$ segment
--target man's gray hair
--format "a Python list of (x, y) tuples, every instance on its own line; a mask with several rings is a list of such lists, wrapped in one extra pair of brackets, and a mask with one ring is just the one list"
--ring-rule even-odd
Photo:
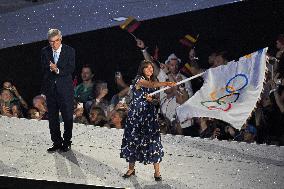
[(53, 38), (51, 37), (59, 36), (62, 40), (62, 35), (60, 30), (56, 29), (49, 29), (48, 33), (47, 34), (48, 39)]

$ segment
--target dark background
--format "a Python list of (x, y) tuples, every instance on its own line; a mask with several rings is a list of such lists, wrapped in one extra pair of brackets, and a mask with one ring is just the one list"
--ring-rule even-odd
[[(207, 58), (210, 53), (219, 50), (225, 50), (229, 52), (230, 60), (234, 59), (259, 49), (267, 46), (275, 48), (275, 43), (278, 34), (284, 33), (284, 4), (282, 0), (252, 0), (244, 2), (238, 3), (187, 13), (145, 21), (143, 21), (140, 27), (135, 31), (135, 35), (144, 41), (149, 48), (149, 52), (153, 52), (153, 48), (157, 45), (160, 50), (160, 61), (164, 62), (168, 55), (173, 52), (185, 62), (187, 61), (187, 57), (188, 49), (183, 46), (179, 43), (179, 39), (188, 34), (199, 35), (199, 40), (197, 44), (197, 50), (200, 62), (204, 67), (208, 67), (207, 62)], [(143, 58), (140, 50), (136, 47), (136, 43), (132, 36), (121, 30), (118, 26), (110, 28), (87, 32), (64, 37), (62, 42), (75, 48), (76, 52), (76, 70), (73, 74), (79, 76), (82, 65), (87, 64), (91, 65), (95, 71), (95, 79), (107, 81), (110, 91), (109, 97), (118, 91), (117, 90), (114, 82), (114, 75), (115, 71), (121, 71), (124, 78), (129, 83), (136, 73), (139, 63)], [(7, 79), (12, 79), (17, 87), (21, 95), (30, 103), (32, 98), (39, 94), (41, 84), (40, 49), (48, 44), (47, 40), (39, 42), (8, 48), (0, 50), (0, 84)]]

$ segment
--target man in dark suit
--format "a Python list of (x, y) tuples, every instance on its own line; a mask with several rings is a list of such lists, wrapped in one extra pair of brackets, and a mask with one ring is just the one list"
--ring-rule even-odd
[[(42, 93), (46, 96), (48, 112), (48, 116), (51, 139), (54, 145), (50, 148), (46, 150), (49, 152), (54, 152), (58, 150), (65, 152), (69, 151), (71, 148), (71, 143), (73, 123), (73, 95), (72, 74), (75, 68), (75, 51), (72, 47), (62, 44), (62, 37), (61, 32), (57, 29), (50, 29), (48, 32), (48, 39), (50, 46), (44, 47), (41, 51), (41, 64), (43, 68), (43, 78)], [(60, 110), (64, 123), (64, 131), (63, 138), (61, 137), (59, 117), (59, 110)]]

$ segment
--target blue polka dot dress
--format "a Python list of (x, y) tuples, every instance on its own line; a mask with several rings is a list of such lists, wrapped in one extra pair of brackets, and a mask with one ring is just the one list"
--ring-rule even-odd
[(151, 88), (140, 87), (139, 90), (136, 86), (137, 82), (141, 79), (146, 79), (143, 77), (136, 77), (135, 84), (131, 89), (133, 93), (133, 97), (129, 107), (128, 115), (126, 120), (120, 155), (121, 158), (125, 158), (127, 162), (133, 163), (137, 161), (141, 163), (146, 164), (158, 163), (162, 161), (162, 157), (164, 156), (163, 147), (161, 143), (161, 139), (158, 122), (157, 115), (157, 108), (150, 102), (146, 101), (145, 95), (155, 91), (155, 89)]

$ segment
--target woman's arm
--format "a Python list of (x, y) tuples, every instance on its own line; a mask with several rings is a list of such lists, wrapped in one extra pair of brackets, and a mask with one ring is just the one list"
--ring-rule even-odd
[(152, 88), (167, 87), (167, 86), (172, 87), (176, 85), (176, 83), (174, 82), (162, 82), (152, 81), (148, 81), (144, 79), (140, 79), (137, 83), (135, 87), (137, 88), (144, 87), (148, 88)]

